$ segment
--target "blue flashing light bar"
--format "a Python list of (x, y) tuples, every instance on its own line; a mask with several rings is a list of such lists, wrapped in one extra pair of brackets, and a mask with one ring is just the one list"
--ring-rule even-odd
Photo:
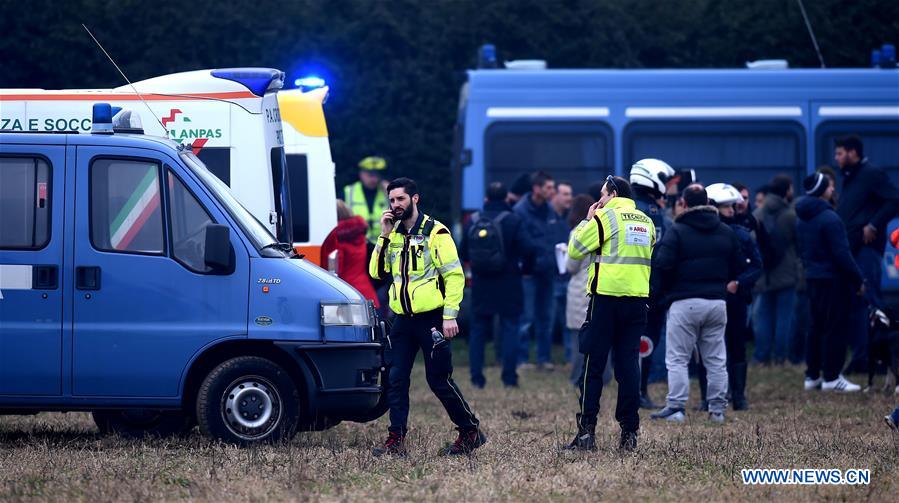
[(282, 88), (284, 82), (285, 74), (279, 70), (267, 68), (229, 68), (213, 70), (211, 74), (215, 77), (233, 81), (239, 83), (258, 96), (264, 96), (266, 92), (275, 91)]
[(112, 118), (113, 114), (111, 105), (107, 103), (95, 103), (92, 108), (92, 127), (91, 132), (101, 134), (113, 134), (113, 129)]
[(325, 80), (319, 77), (313, 76), (306, 76), (308, 77), (299, 78), (294, 80), (294, 86), (305, 89), (314, 89), (323, 87), (326, 85)]

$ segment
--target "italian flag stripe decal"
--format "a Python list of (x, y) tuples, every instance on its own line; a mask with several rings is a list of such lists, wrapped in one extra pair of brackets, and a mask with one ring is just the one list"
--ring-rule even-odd
[(126, 249), (131, 242), (144, 226), (152, 213), (159, 207), (160, 199), (157, 178), (157, 170), (155, 166), (148, 168), (146, 173), (139, 183), (131, 196), (122, 208), (117, 216), (110, 225), (110, 240), (113, 248), (119, 250)]

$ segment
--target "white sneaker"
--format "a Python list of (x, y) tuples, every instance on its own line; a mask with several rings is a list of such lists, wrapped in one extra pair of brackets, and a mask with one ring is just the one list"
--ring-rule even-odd
[(858, 392), (862, 387), (849, 381), (843, 376), (841, 374), (836, 380), (830, 381), (824, 381), (821, 385), (822, 391), (832, 391), (842, 393)]
[(820, 377), (816, 379), (811, 379), (806, 377), (804, 381), (804, 391), (820, 390), (823, 382), (823, 379)]

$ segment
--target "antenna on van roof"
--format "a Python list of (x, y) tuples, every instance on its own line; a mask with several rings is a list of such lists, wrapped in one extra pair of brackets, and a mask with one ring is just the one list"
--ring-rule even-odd
[(148, 109), (153, 117), (156, 118), (168, 137), (168, 130), (161, 120), (153, 111), (143, 97), (108, 53), (84, 23), (82, 23), (82, 26), (97, 45), (110, 61), (116, 69), (130, 86), (135, 93)]
[(825, 63), (808, 17), (802, 0), (797, 0), (807, 29), (815, 49), (822, 68), (826, 68)]

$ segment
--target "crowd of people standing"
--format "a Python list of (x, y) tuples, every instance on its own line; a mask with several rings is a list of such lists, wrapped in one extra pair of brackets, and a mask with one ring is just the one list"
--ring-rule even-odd
[[(749, 407), (745, 392), (749, 365), (762, 366), (806, 362), (805, 390), (852, 392), (861, 388), (843, 376), (848, 345), (852, 357), (845, 373), (867, 370), (868, 309), (884, 307), (879, 285), (888, 222), (899, 213), (899, 192), (883, 170), (869, 163), (858, 136), (837, 139), (834, 152), (843, 183), (837, 198), (838, 174), (826, 166), (804, 179), (797, 190), (790, 175), (778, 175), (756, 191), (754, 209), (748, 187), (738, 183), (701, 184), (692, 170), (677, 171), (662, 160), (645, 159), (633, 164), (628, 179), (612, 176), (583, 191), (542, 171), (507, 186), (497, 181), (487, 185), (483, 208), (465, 222), (458, 253), (471, 272), (471, 308), (468, 314), (471, 383), (480, 389), (488, 384), (484, 372), (486, 342), (492, 338), (497, 346), (503, 386), (518, 387), (521, 370), (553, 371), (553, 332), (562, 332), (571, 383), (579, 389), (578, 435), (569, 447), (592, 448), (599, 396), (613, 369), (620, 388), (616, 417), (622, 427), (621, 447), (636, 447), (637, 407), (658, 408), (652, 419), (685, 421), (691, 373), (698, 375), (702, 394), (698, 409), (708, 412), (710, 421), (724, 422), (727, 404), (740, 411)], [(349, 185), (337, 235), (352, 235), (356, 247), (362, 246), (360, 227), (387, 210), (378, 206), (381, 181), (369, 176), (383, 164), (372, 160), (359, 164), (363, 174), (357, 187)], [(654, 360), (667, 370), (668, 395), (663, 406), (656, 406), (647, 392)], [(375, 302), (377, 284), (356, 286)], [(751, 361), (747, 361), (746, 342), (755, 340)]]

